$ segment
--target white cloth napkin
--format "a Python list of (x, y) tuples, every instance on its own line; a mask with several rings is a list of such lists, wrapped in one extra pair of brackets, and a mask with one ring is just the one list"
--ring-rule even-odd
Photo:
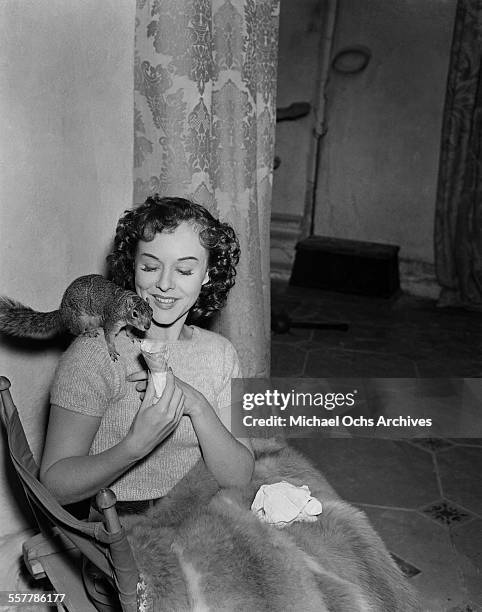
[(261, 521), (269, 523), (281, 528), (294, 522), (302, 521), (307, 522), (312, 522), (317, 520), (317, 516), (322, 512), (322, 503), (316, 498), (311, 496), (310, 488), (306, 485), (300, 486), (296, 486), (284, 481), (269, 485), (262, 485), (256, 494), (251, 509)]

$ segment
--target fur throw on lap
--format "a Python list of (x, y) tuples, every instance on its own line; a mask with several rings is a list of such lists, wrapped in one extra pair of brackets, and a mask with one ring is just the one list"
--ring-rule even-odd
[[(220, 489), (201, 461), (149, 514), (130, 520), (126, 527), (137, 564), (149, 587), (153, 611), (180, 612), (196, 610), (206, 612), (278, 612), (282, 611), (333, 612), (412, 612), (419, 610), (413, 592), (364, 514), (341, 500), (319, 472), (298, 452), (282, 443), (256, 440), (255, 444), (256, 460), (254, 477), (247, 489)], [(314, 523), (294, 523), (281, 530), (258, 520), (249, 508), (259, 485), (282, 481), (299, 486), (306, 484), (323, 505), (323, 512)]]

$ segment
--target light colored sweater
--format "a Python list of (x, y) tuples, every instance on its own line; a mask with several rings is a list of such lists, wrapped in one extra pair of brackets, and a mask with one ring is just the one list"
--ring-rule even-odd
[[(141, 403), (135, 384), (126, 381), (126, 376), (146, 367), (140, 352), (140, 342), (130, 340), (123, 331), (116, 337), (116, 347), (121, 356), (115, 363), (110, 359), (102, 333), (96, 339), (82, 336), (75, 339), (60, 360), (51, 391), (51, 403), (66, 409), (87, 415), (101, 417), (100, 425), (92, 443), (89, 455), (97, 454), (117, 444), (125, 437)], [(192, 339), (166, 343), (168, 347), (168, 363), (175, 375), (202, 392), (219, 417), (223, 413), (223, 422), (230, 423), (231, 397), (231, 379), (241, 376), (238, 357), (232, 343), (218, 334), (193, 326)], [(195, 464), (201, 455), (197, 438), (189, 417), (184, 415), (175, 431), (148, 455), (132, 467), (110, 486), (119, 500), (138, 500), (156, 498), (165, 495)]]

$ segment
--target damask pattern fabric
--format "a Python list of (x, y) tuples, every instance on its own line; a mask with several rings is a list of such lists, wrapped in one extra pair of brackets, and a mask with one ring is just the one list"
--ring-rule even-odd
[(235, 286), (231, 292), (227, 306), (215, 323), (216, 329), (231, 339), (238, 350), (245, 376), (265, 376), (269, 369), (269, 232), (276, 111), (275, 107), (279, 0), (137, 0), (135, 57), (134, 128), (134, 202), (139, 203), (153, 193), (188, 197), (204, 205), (223, 220), (233, 225), (240, 240), (242, 254)]
[(435, 224), (435, 255), (437, 276), (442, 289), (439, 306), (461, 306), (471, 309), (482, 310), (482, 151), (481, 147), (482, 115), (482, 0), (459, 0), (457, 7), (444, 114)]

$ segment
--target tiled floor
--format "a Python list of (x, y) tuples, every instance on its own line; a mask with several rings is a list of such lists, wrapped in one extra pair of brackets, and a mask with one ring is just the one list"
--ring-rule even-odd
[[(465, 424), (466, 436), (454, 435), (457, 412), (441, 379), (460, 377), (473, 378), (482, 376), (482, 318), (480, 314), (453, 310), (437, 309), (432, 301), (404, 295), (388, 300), (345, 295), (291, 287), (276, 282), (272, 291), (272, 307), (277, 312), (284, 310), (291, 318), (305, 323), (318, 320), (349, 323), (348, 331), (291, 328), (288, 333), (272, 335), (272, 377), (414, 378), (414, 384), (426, 388), (424, 409), (435, 411), (438, 420), (443, 421), (442, 432), (452, 432), (450, 436), (415, 439), (393, 439), (312, 437), (292, 440), (292, 444), (307, 454), (344, 498), (365, 512), (420, 593), (424, 609), (431, 612), (482, 612), (482, 440)], [(482, 407), (477, 403), (474, 410), (482, 412)]]

